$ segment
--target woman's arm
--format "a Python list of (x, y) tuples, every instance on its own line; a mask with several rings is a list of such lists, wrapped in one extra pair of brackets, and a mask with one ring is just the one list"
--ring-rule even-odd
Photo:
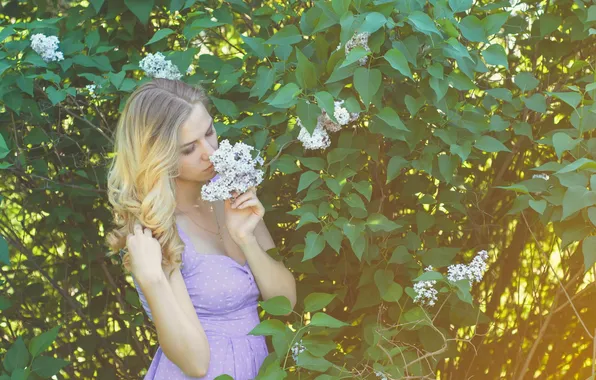
[[(210, 359), (210, 350), (207, 337), (193, 308), (179, 270), (175, 270), (169, 282), (164, 272), (154, 278), (142, 278), (136, 279), (147, 301), (157, 333), (159, 343), (165, 355), (187, 375), (193, 377), (203, 377), (208, 371)], [(185, 296), (181, 294), (180, 283), (184, 289)], [(189, 303), (192, 310), (192, 314), (188, 312)]]

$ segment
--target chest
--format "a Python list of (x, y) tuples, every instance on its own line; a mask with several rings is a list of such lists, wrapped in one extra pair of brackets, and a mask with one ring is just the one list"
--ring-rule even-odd
[[(176, 218), (186, 233), (186, 237), (195, 249), (198, 254), (206, 254), (225, 255), (231, 258), (238, 263), (242, 264), (246, 262), (246, 258), (240, 247), (234, 242), (225, 226), (223, 203), (215, 202), (214, 213), (209, 215), (185, 215)], [(201, 228), (196, 224), (199, 224), (206, 227)]]

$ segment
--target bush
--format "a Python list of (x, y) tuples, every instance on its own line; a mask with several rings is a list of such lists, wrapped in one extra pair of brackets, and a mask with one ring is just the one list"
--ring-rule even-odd
[[(1, 378), (47, 378), (60, 370), (59, 378), (137, 379), (145, 372), (156, 344), (155, 332), (144, 315), (129, 278), (124, 277), (116, 259), (105, 260), (104, 232), (111, 220), (104, 187), (115, 122), (129, 94), (152, 75), (171, 76), (208, 88), (218, 135), (233, 142), (241, 140), (263, 151), (268, 170), (259, 197), (267, 209), (265, 218), (279, 249), (268, 252), (281, 258), (297, 277), (299, 303), (291, 317), (284, 317), (288, 300), (279, 297), (262, 303), (263, 321), (252, 333), (271, 336), (271, 351), (258, 378), (461, 378), (590, 377), (595, 315), (591, 307), (596, 219), (594, 46), (596, 7), (585, 1), (521, 2), (512, 7), (509, 2), (360, 0), (257, 2), (93, 0), (86, 2), (8, 2), (2, 14), (0, 65), (2, 204), (0, 254), (2, 282), (3, 370)], [(37, 353), (51, 347), (52, 374), (37, 369), (31, 346), (41, 330), (55, 334)], [(159, 72), (146, 66), (147, 56), (171, 62)]]

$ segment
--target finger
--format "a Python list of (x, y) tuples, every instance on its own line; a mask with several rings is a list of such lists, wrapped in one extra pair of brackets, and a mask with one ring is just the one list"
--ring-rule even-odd
[(148, 228), (146, 228), (144, 229), (144, 233), (146, 236), (150, 236), (151, 238), (152, 234), (152, 230)]
[(246, 207), (253, 206), (259, 205), (258, 204), (258, 200), (254, 199), (251, 199), (247, 200), (236, 208), (241, 209), (242, 209)]
[(254, 194), (252, 192), (248, 191), (241, 195), (233, 202), (232, 203), (232, 207), (234, 208), (238, 206), (244, 202), (245, 201), (254, 197)]
[(143, 232), (142, 229), (142, 227), (140, 223), (135, 223), (135, 226), (134, 224), (133, 230), (135, 234), (139, 234)]

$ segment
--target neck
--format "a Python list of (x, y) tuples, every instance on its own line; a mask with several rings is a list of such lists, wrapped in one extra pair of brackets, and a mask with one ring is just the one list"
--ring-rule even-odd
[(177, 188), (176, 191), (176, 208), (179, 213), (201, 212), (209, 207), (210, 202), (204, 201), (201, 197), (201, 188), (207, 182), (196, 182), (180, 181), (176, 183)]

